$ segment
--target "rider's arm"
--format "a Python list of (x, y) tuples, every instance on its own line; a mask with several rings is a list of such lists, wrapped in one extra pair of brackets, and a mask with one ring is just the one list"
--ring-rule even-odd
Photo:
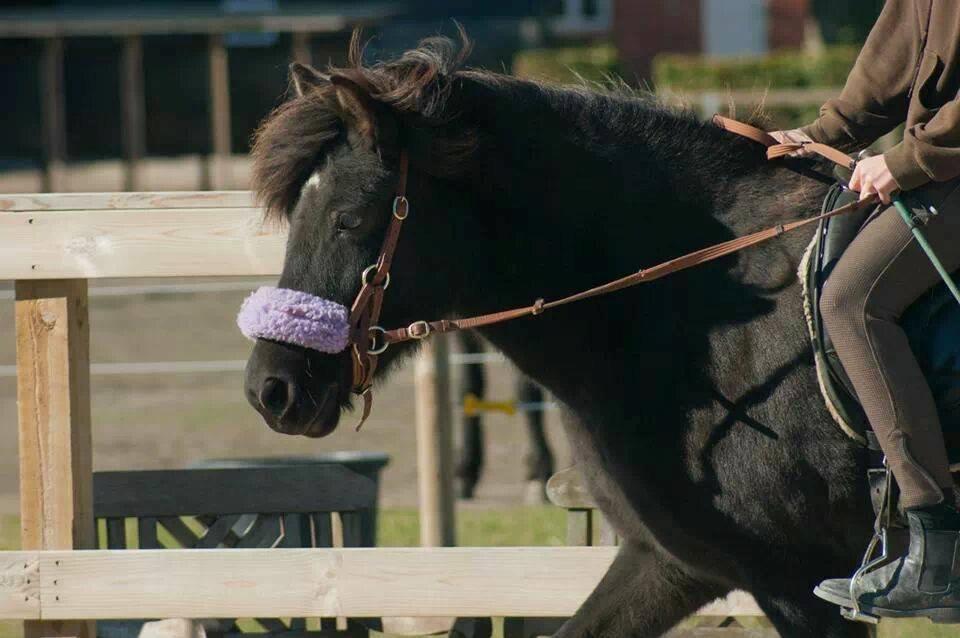
[(887, 0), (859, 55), (840, 96), (824, 104), (817, 120), (801, 130), (814, 140), (848, 151), (863, 148), (904, 121), (906, 117), (908, 102), (907, 95), (913, 82), (921, 45), (921, 29), (913, 0)]
[(915, 188), (929, 181), (946, 181), (960, 175), (960, 100), (954, 99), (941, 107), (929, 121), (913, 125), (905, 130), (903, 141), (883, 153), (890, 171), (901, 189), (908, 190)]

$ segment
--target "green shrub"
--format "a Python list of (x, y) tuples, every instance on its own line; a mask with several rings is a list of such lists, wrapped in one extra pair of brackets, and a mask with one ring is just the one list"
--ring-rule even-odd
[(842, 86), (856, 58), (858, 50), (854, 47), (832, 47), (817, 55), (793, 51), (778, 52), (769, 55), (729, 58), (712, 58), (696, 55), (661, 54), (654, 59), (652, 72), (655, 85), (659, 90), (668, 89), (676, 91), (739, 89), (774, 89)]
[(517, 53), (513, 60), (513, 72), (516, 76), (530, 79), (545, 80), (561, 83), (575, 82), (581, 77), (592, 82), (604, 82), (612, 76), (619, 77), (621, 68), (615, 47), (610, 44), (598, 44), (573, 47), (528, 50)]

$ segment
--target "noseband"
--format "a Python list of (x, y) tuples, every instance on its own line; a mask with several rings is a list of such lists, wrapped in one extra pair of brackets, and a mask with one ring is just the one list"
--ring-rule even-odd
[[(349, 346), (352, 360), (352, 392), (363, 398), (363, 410), (358, 429), (370, 415), (373, 401), (372, 386), (379, 356), (395, 343), (424, 339), (432, 334), (483, 327), (526, 316), (536, 316), (547, 310), (655, 280), (685, 269), (723, 257), (826, 218), (844, 214), (876, 204), (879, 198), (872, 196), (817, 216), (782, 224), (702, 249), (592, 288), (549, 302), (539, 298), (531, 305), (473, 317), (432, 321), (417, 321), (406, 327), (388, 330), (378, 325), (385, 293), (390, 283), (390, 269), (403, 224), (411, 210), (406, 194), (409, 162), (406, 150), (400, 156), (398, 184), (392, 207), (390, 223), (376, 262), (362, 272), (360, 289), (347, 315), (344, 306), (304, 293), (274, 288), (260, 289), (244, 303), (237, 321), (243, 333), (252, 339), (261, 338), (292, 343), (330, 353), (337, 353)], [(720, 127), (768, 146), (768, 159), (776, 159), (796, 149), (799, 145), (780, 145), (765, 131), (715, 115), (714, 122)], [(819, 144), (809, 144), (811, 150), (842, 166), (851, 167), (854, 161), (841, 152)]]

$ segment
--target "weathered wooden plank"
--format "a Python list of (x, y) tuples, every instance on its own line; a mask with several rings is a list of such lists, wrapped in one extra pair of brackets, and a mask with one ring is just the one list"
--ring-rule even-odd
[(230, 469), (204, 469), (98, 472), (94, 477), (94, 505), (98, 517), (127, 517), (201, 515), (311, 513), (323, 511), (347, 511), (372, 507), (376, 497), (376, 487), (370, 479), (339, 465), (302, 465), (298, 466)]
[(254, 194), (248, 191), (171, 191), (165, 192), (44, 193), (40, 194), (0, 194), (0, 211), (23, 212), (46, 211), (62, 211), (69, 210), (90, 212), (103, 209), (136, 210), (146, 209), (209, 208), (255, 208)]
[(40, 619), (40, 594), (39, 561), (38, 557), (35, 553), (27, 552), (1, 552), (0, 557), (0, 617), (5, 617), (21, 619)]
[(93, 547), (95, 538), (93, 523), (91, 482), (92, 470), (89, 391), (89, 336), (86, 281), (82, 280), (16, 281), (16, 318), (18, 383), (19, 450), (21, 469), (21, 515), (22, 547), (26, 549), (64, 549)]
[[(526, 548), (428, 548), (221, 550), (197, 550), (36, 552), (40, 563), (40, 591), (43, 619), (78, 618), (120, 619), (138, 617), (368, 617), (399, 616), (407, 617), (452, 616), (564, 617), (571, 616), (606, 571), (616, 552), (615, 548)], [(700, 614), (741, 616), (758, 615), (759, 611), (747, 594), (737, 593), (726, 603), (705, 607)], [(36, 610), (0, 611), (0, 618), (19, 618)], [(21, 555), (0, 553), (0, 561)]]
[(73, 618), (120, 619), (134, 617), (280, 617), (481, 616), (485, 615), (552, 616), (571, 615), (610, 565), (615, 550), (588, 548), (465, 548), (419, 549), (398, 548), (392, 549), (353, 549), (193, 550), (54, 552), (40, 555), (44, 619)]
[[(333, 512), (330, 514), (332, 527), (332, 547), (339, 549), (344, 547), (344, 529), (342, 516), (340, 512)], [(347, 619), (339, 615), (335, 620), (334, 628), (339, 632), (347, 630)]]
[[(45, 281), (17, 281), (15, 286), (17, 347), (21, 525), (21, 546), (25, 549), (55, 549), (92, 548), (95, 544), (95, 531), (92, 511), (92, 467), (89, 368), (89, 333), (87, 303), (87, 282), (83, 280), (49, 280)], [(94, 624), (72, 622), (61, 624), (27, 622), (24, 628), (25, 636), (93, 636)]]
[(0, 252), (0, 279), (32, 279), (217, 275), (277, 274), (281, 271), (284, 252), (284, 238), (263, 227), (258, 209), (198, 208), (194, 209), (116, 210), (89, 212), (39, 212), (27, 214), (0, 214), (0, 237), (4, 237), (4, 250)]

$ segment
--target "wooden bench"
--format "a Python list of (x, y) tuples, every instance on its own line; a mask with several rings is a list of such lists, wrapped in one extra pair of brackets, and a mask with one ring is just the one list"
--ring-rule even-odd
[[(371, 530), (364, 530), (364, 514), (376, 507), (377, 491), (373, 480), (339, 465), (316, 464), (234, 469), (199, 469), (144, 471), (96, 472), (93, 478), (94, 516), (97, 522), (98, 546), (108, 549), (166, 549), (362, 547)], [(309, 635), (358, 638), (368, 634), (365, 624), (347, 619), (321, 619), (318, 626), (304, 618), (259, 618), (238, 624), (238, 619), (210, 619), (201, 622), (208, 636), (224, 637), (245, 634), (278, 636)], [(96, 633), (102, 638), (136, 638), (145, 621), (99, 621)]]

